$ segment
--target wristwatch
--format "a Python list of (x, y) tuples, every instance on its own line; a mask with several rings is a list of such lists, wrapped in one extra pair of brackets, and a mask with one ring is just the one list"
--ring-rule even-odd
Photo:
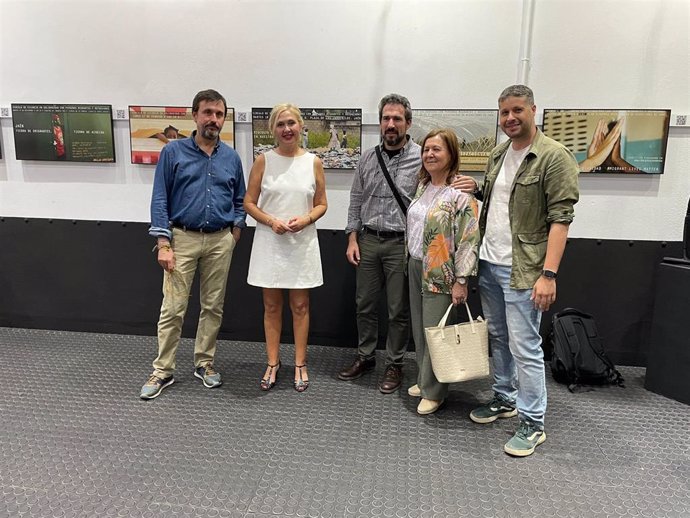
[(543, 276), (550, 279), (556, 279), (558, 273), (551, 270), (543, 269), (541, 275)]
[(462, 285), (464, 285), (468, 282), (467, 281), (466, 277), (458, 277), (457, 279), (456, 277), (456, 282)]

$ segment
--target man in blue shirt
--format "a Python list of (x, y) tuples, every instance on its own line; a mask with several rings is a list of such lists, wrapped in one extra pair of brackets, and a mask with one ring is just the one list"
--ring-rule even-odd
[(192, 283), (197, 267), (200, 271), (200, 313), (194, 351), (195, 375), (208, 388), (218, 387), (222, 382), (220, 374), (213, 367), (217, 335), (221, 324), (226, 285), (233, 249), (245, 224), (246, 215), (243, 208), (245, 184), (241, 161), (237, 153), (220, 140), (219, 136), (225, 120), (227, 105), (222, 95), (212, 89), (198, 92), (193, 101), (192, 113), (197, 129), (189, 138), (173, 140), (162, 149), (155, 173), (151, 206), (151, 223), (149, 234), (157, 238), (158, 262), (164, 270), (163, 299), (158, 326), (158, 355), (153, 364), (154, 370), (140, 392), (141, 399), (153, 399), (174, 381), (175, 358)]

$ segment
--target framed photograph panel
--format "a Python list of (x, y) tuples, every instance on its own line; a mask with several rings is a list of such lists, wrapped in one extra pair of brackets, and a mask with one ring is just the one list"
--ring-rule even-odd
[(570, 149), (576, 157), (582, 173), (662, 174), (664, 169), (671, 111), (667, 110), (561, 109), (544, 109), (543, 130), (544, 134), (558, 141)]
[[(300, 108), (305, 123), (301, 137), (302, 146), (307, 150), (317, 155), (322, 161), (325, 169), (355, 169), (361, 155), (361, 142), (362, 110), (349, 108)], [(253, 153), (255, 158), (260, 154), (271, 149), (276, 145), (268, 125), (271, 108), (252, 108)]]
[[(191, 107), (147, 106), (129, 106), (130, 139), (131, 147), (131, 162), (135, 164), (156, 164), (161, 150), (165, 144), (171, 140), (189, 137), (196, 128), (196, 124), (193, 119)], [(220, 139), (234, 149), (234, 108), (228, 107), (224, 124), (220, 134)]]
[(115, 156), (113, 132), (112, 105), (80, 104), (11, 104), (16, 155), (17, 160), (32, 160), (90, 162), (115, 162)]
[(460, 148), (460, 172), (484, 172), (490, 152), (496, 145), (498, 110), (431, 109), (413, 109), (413, 122), (409, 132), (413, 139), (421, 145), (425, 136), (433, 129), (446, 128), (453, 129), (457, 135)]

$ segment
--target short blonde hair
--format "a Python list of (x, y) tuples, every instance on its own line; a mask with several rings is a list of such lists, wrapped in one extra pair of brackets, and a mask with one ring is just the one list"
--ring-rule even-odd
[[(300, 109), (296, 105), (289, 103), (280, 103), (282, 104), (275, 105), (272, 109), (269, 118), (269, 130), (273, 136), (277, 123), (277, 119), (282, 113), (286, 111), (295, 117), (300, 126), (304, 127), (304, 121)], [(299, 137), (301, 140), (301, 133)]]

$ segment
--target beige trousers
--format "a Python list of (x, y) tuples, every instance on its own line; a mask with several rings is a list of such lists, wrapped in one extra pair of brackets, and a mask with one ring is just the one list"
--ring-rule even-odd
[(164, 378), (172, 375), (176, 364), (175, 359), (194, 276), (198, 266), (200, 276), (200, 313), (194, 350), (194, 363), (197, 368), (213, 361), (216, 348), (216, 339), (221, 325), (228, 274), (235, 242), (230, 229), (215, 233), (207, 234), (174, 228), (172, 242), (176, 263), (173, 273), (164, 272), (163, 285), (163, 299), (158, 326), (158, 355), (153, 364), (155, 375)]

